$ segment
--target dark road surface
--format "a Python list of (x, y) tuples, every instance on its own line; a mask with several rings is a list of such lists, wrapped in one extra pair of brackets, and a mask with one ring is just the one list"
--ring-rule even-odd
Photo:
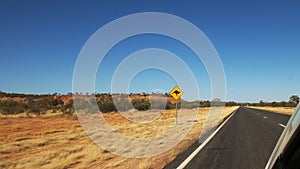
[[(206, 169), (263, 169), (265, 166), (289, 118), (290, 116), (273, 113), (266, 111), (246, 108), (240, 107), (235, 113), (210, 141), (203, 148), (184, 168), (195, 169), (201, 168)], [(183, 159), (176, 158), (178, 165), (175, 167), (174, 164), (168, 165), (177, 168), (185, 159), (181, 157)]]

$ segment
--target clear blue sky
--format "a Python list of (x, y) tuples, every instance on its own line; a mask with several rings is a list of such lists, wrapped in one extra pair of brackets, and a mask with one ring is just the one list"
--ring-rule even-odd
[[(214, 45), (223, 63), (227, 82), (227, 100), (256, 102), (260, 100), (269, 101), (276, 101), (287, 100), (293, 94), (300, 95), (300, 75), (298, 70), (300, 62), (300, 1), (234, 1), (233, 0), (200, 2), (196, 1), (176, 1), (172, 0), (160, 1), (156, 0), (146, 1), (119, 1), (113, 0), (105, 2), (99, 1), (29, 1), (1, 0), (0, 5), (0, 90), (6, 92), (29, 93), (66, 93), (72, 91), (72, 78), (74, 66), (79, 53), (83, 45), (93, 33), (106, 24), (113, 20), (126, 15), (141, 12), (162, 12), (176, 15), (191, 22), (204, 32)], [(117, 65), (121, 62), (123, 57), (137, 50), (150, 47), (156, 47), (171, 51), (181, 56), (187, 63), (195, 75), (200, 86), (201, 100), (210, 99), (210, 86), (207, 74), (203, 66), (195, 60), (189, 57), (190, 53), (186, 48), (176, 42), (166, 38), (148, 35), (150, 36), (139, 36), (126, 40), (118, 45), (103, 62), (98, 71), (103, 72), (103, 76), (97, 76), (96, 85), (97, 92), (109, 92), (109, 79)], [(174, 83), (174, 79), (159, 71), (151, 70), (138, 74), (130, 86), (130, 92), (139, 92), (144, 91), (149, 92), (154, 89), (160, 89), (166, 92)], [(147, 77), (154, 79), (149, 81)]]

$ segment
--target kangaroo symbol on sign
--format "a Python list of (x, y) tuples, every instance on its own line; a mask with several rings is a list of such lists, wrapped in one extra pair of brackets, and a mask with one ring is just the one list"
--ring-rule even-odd
[(181, 93), (180, 91), (176, 90), (171, 94), (176, 94), (177, 95)]

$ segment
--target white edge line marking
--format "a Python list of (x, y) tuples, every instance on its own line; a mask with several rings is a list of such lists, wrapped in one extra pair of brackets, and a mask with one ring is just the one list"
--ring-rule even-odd
[(284, 128), (287, 126), (284, 125), (279, 123), (278, 125)]
[(238, 110), (235, 110), (219, 127), (202, 143), (199, 147), (182, 162), (181, 165), (180, 165), (175, 169), (182, 169), (197, 155), (203, 148), (216, 134), (223, 126), (235, 113)]

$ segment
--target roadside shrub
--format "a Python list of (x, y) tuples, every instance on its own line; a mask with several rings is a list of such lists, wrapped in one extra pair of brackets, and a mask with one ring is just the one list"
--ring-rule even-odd
[(133, 99), (131, 102), (133, 107), (138, 110), (141, 111), (149, 110), (151, 106), (151, 105), (148, 99)]
[(97, 103), (101, 112), (104, 113), (110, 112), (117, 111), (115, 106), (113, 102), (112, 96), (107, 94), (102, 94), (104, 95), (97, 95), (97, 101), (98, 99)]
[(25, 103), (15, 101), (7, 100), (2, 100), (4, 101), (0, 101), (0, 109), (2, 114), (18, 114), (22, 113), (26, 111), (28, 107)]

